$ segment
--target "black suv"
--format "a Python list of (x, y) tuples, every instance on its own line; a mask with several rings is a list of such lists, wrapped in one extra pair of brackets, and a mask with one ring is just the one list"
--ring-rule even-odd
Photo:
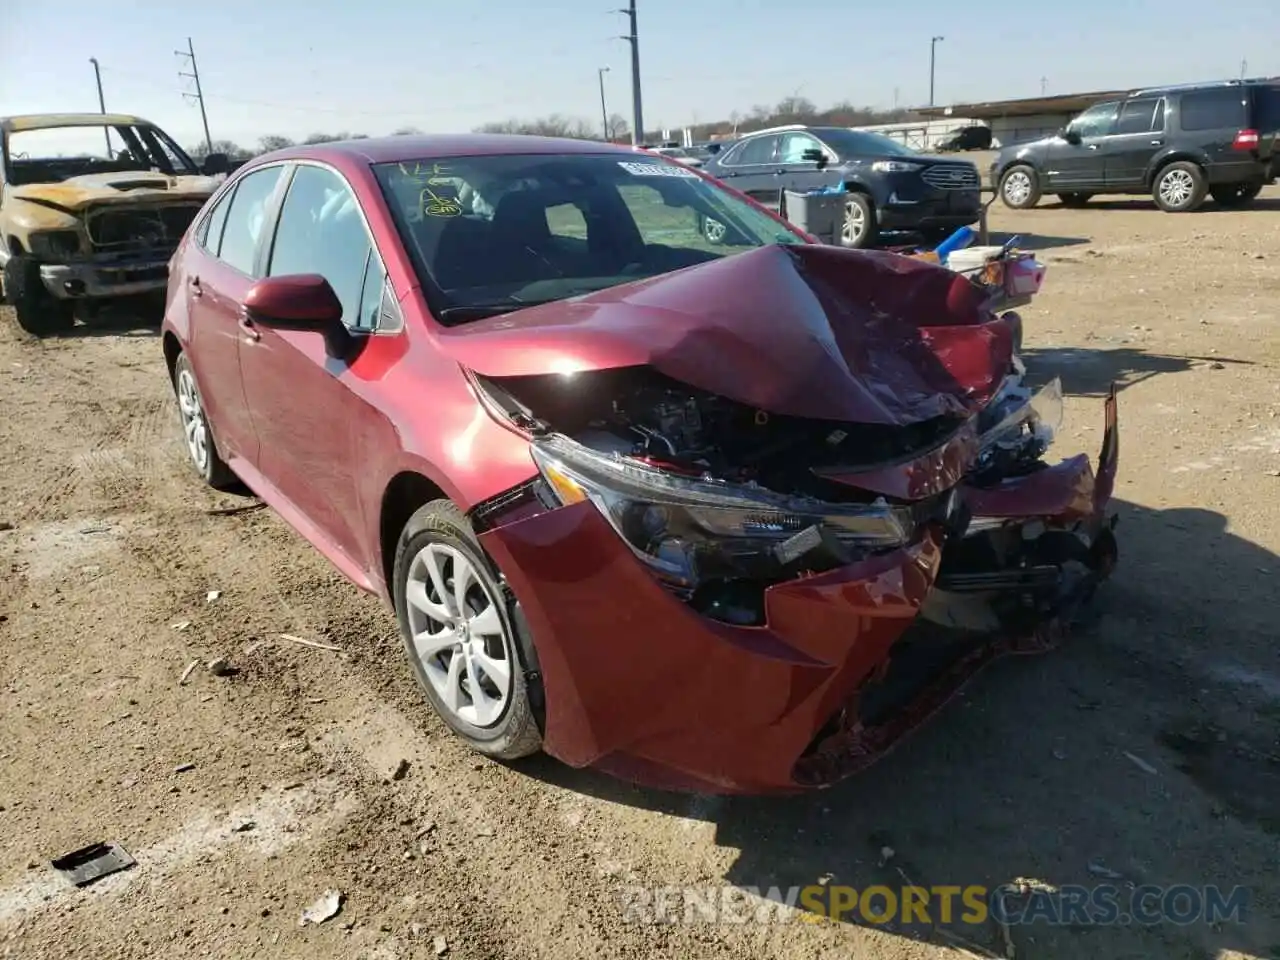
[[(844, 246), (861, 248), (873, 245), (882, 231), (913, 231), (940, 237), (980, 219), (980, 174), (972, 162), (923, 155), (894, 140), (878, 134), (844, 128), (795, 125), (754, 132), (721, 149), (702, 166), (703, 171), (759, 201), (777, 207), (782, 189), (804, 192), (842, 185), (848, 193), (840, 239)], [(708, 220), (708, 230), (720, 227)]]
[(1249, 202), (1280, 173), (1280, 83), (1259, 81), (1238, 81), (1143, 90), (1089, 107), (1057, 135), (1001, 149), (991, 168), (992, 182), (1006, 205), (1019, 209), (1035, 206), (1043, 193), (1054, 193), (1067, 206), (1081, 205), (1095, 194), (1151, 194), (1159, 208), (1170, 213), (1196, 210), (1208, 194), (1221, 205), (1238, 206)]

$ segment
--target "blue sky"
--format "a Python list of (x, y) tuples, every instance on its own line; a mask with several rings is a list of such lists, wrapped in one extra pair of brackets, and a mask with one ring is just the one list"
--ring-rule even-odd
[[(90, 56), (100, 61), (108, 109), (141, 114), (167, 128), (184, 144), (200, 140), (199, 112), (183, 99), (177, 50), (194, 38), (213, 136), (249, 143), (268, 132), (300, 137), (316, 131), (382, 133), (407, 124), (429, 131), (468, 130), (486, 121), (560, 113), (599, 121), (597, 67), (610, 66), (605, 89), (611, 111), (630, 116), (628, 46), (616, 37), (625, 32), (626, 18), (611, 11), (621, 0), (561, 0), (547, 5), (507, 0), (462, 4), (376, 0), (363, 2), (242, 0), (209, 2), (62, 0), (11, 4), (0, 39), (0, 114), (97, 108)], [(876, 106), (923, 103), (928, 97), (929, 37), (938, 33), (937, 102), (1039, 95), (1043, 76), (1051, 93), (1236, 76), (1244, 59), (1251, 75), (1280, 74), (1280, 1), (1224, 0), (1207, 8), (1195, 0), (1123, 3), (1112, 0), (1076, 0), (1046, 20), (1033, 4), (964, 6), (951, 0), (875, 3), (822, 0), (638, 0), (646, 127), (714, 119), (798, 92), (822, 105), (844, 99)]]

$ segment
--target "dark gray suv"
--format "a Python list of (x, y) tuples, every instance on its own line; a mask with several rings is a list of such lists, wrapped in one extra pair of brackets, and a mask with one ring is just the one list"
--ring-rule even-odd
[(991, 177), (1006, 205), (1019, 209), (1035, 206), (1044, 193), (1056, 194), (1065, 205), (1082, 205), (1095, 194), (1150, 194), (1159, 208), (1170, 213), (1196, 210), (1208, 195), (1221, 205), (1238, 206), (1254, 200), (1264, 185), (1275, 181), (1280, 161), (1280, 85), (1263, 81), (1238, 81), (1141, 90), (1089, 107), (1055, 136), (1001, 148), (991, 168)]
[[(703, 171), (761, 202), (776, 207), (783, 189), (802, 192), (843, 185), (848, 194), (840, 237), (842, 245), (859, 248), (872, 246), (883, 231), (912, 231), (934, 240), (980, 220), (980, 174), (973, 162), (923, 155), (897, 141), (878, 134), (844, 128), (796, 125), (754, 132), (725, 147), (704, 163)], [(708, 220), (707, 229), (713, 230), (721, 226)]]

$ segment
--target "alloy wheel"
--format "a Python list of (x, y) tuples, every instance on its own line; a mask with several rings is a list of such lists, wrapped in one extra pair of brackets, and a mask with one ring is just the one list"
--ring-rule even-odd
[(850, 199), (845, 206), (845, 214), (842, 226), (842, 240), (845, 245), (856, 245), (861, 239), (866, 230), (867, 225), (865, 212), (862, 205)]
[(1005, 179), (1003, 189), (1005, 199), (1010, 205), (1015, 207), (1027, 202), (1032, 192), (1032, 183), (1028, 174), (1019, 170), (1010, 173)]
[(196, 468), (203, 473), (209, 466), (209, 437), (207, 423), (194, 377), (189, 369), (184, 368), (179, 371), (177, 378), (177, 397), (184, 435), (190, 457)]
[(1181, 207), (1189, 201), (1195, 191), (1195, 183), (1191, 174), (1185, 170), (1176, 169), (1168, 172), (1161, 178), (1159, 186), (1159, 193), (1162, 200), (1168, 205), (1174, 207)]
[(442, 543), (429, 543), (413, 558), (408, 569), (405, 596), (413, 653), (443, 707), (464, 722), (480, 729), (499, 723), (512, 695), (513, 647), (496, 600), (477, 573), (470, 559), (455, 547)]

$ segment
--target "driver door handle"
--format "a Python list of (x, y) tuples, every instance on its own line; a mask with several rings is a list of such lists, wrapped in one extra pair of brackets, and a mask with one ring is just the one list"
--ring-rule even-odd
[(1154, 139), (1150, 141), (1151, 145), (1159, 146), (1164, 144), (1162, 139)]
[(1099, 146), (1096, 144), (1091, 144), (1087, 145), (1087, 149), (1094, 151), (1098, 150)]
[(247, 341), (256, 342), (261, 339), (261, 335), (255, 326), (251, 317), (245, 308), (241, 308), (238, 319), (238, 323), (244, 337)]
[(193, 274), (188, 280), (188, 285), (190, 292), (193, 297), (201, 297), (203, 293), (199, 277)]

